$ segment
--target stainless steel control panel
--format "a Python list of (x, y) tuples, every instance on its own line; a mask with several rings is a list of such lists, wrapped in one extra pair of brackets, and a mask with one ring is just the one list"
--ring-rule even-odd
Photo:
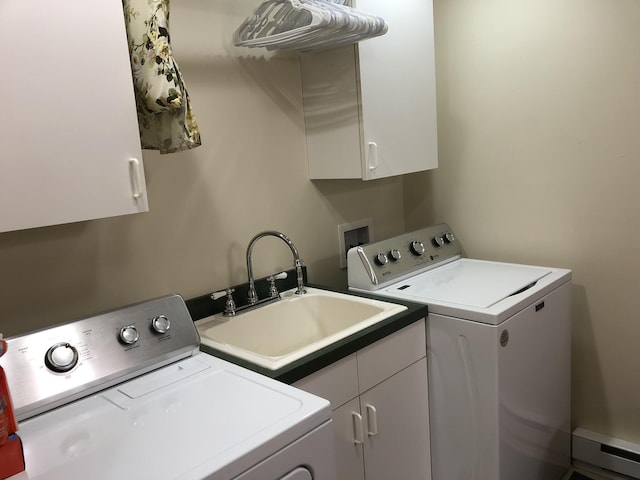
[(6, 372), (18, 421), (26, 419), (53, 408), (186, 357), (193, 355), (199, 348), (199, 336), (184, 302), (180, 295), (170, 295), (50, 328), (7, 339), (8, 349), (2, 360), (2, 367)]
[(444, 262), (461, 257), (463, 253), (460, 243), (453, 232), (447, 224), (439, 224), (408, 233), (399, 236), (350, 249), (347, 255), (348, 281), (349, 287), (370, 290), (375, 290), (385, 285), (421, 271), (426, 270)]

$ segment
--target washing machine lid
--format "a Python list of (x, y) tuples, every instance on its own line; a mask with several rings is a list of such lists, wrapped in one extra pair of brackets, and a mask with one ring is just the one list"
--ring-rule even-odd
[(402, 296), (423, 303), (448, 303), (476, 309), (486, 309), (517, 293), (536, 284), (539, 280), (552, 273), (552, 269), (525, 265), (491, 262), (464, 258), (407, 279), (389, 288), (388, 291), (402, 292)]
[(279, 451), (330, 419), (330, 407), (327, 401), (311, 395), (203, 353), (194, 356), (20, 423), (19, 433), (23, 441), (27, 472), (15, 480), (63, 480), (149, 478), (171, 478), (183, 480), (207, 479), (218, 480), (233, 478)]

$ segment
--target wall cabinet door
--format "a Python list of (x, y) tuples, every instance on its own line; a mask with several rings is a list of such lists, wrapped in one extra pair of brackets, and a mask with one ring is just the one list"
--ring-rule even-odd
[(2, 71), (0, 89), (4, 94), (0, 117), (0, 140), (3, 152), (0, 158), (0, 232), (140, 212), (148, 210), (134, 96), (122, 4), (120, 0), (64, 0), (57, 2), (42, 0), (1, 0), (0, 5), (0, 42), (2, 54)]
[(389, 30), (385, 35), (363, 41), (355, 45), (300, 55), (301, 62), (309, 175), (311, 179), (356, 178), (369, 180), (437, 168), (437, 126), (435, 84), (435, 68), (432, 0), (357, 0), (355, 7), (363, 11), (381, 16), (388, 22)]

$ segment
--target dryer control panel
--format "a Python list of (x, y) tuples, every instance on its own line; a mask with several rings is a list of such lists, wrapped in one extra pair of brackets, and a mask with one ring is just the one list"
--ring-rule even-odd
[(178, 360), (191, 356), (199, 351), (200, 338), (182, 297), (172, 294), (8, 339), (8, 354), (2, 359), (12, 391), (17, 420), (21, 421), (72, 401)]
[(463, 256), (463, 250), (459, 241), (451, 229), (447, 224), (439, 224), (377, 242), (352, 248), (347, 253), (348, 283), (349, 287), (367, 290), (376, 290), (388, 284), (419, 272), (428, 270), (449, 261), (454, 260)]

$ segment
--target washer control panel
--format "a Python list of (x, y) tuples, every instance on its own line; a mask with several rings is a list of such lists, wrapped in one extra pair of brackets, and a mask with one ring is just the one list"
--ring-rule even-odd
[(381, 241), (350, 249), (347, 255), (348, 281), (349, 287), (370, 290), (374, 290), (399, 278), (408, 276), (413, 273), (427, 269), (440, 263), (463, 255), (462, 247), (450, 227), (446, 224), (439, 224)]
[(20, 421), (55, 407), (193, 354), (199, 350), (199, 335), (183, 300), (178, 294), (163, 297), (43, 330), (7, 339), (8, 349), (1, 361), (10, 385), (17, 418)]

